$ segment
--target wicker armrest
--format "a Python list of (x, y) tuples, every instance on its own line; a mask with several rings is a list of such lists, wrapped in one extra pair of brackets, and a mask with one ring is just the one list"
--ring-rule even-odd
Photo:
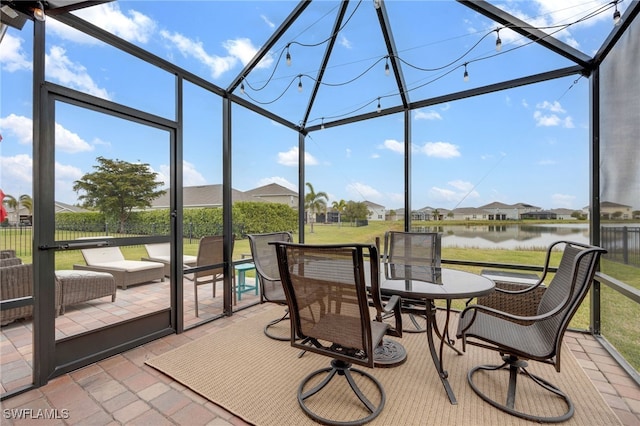
[(487, 296), (479, 297), (476, 304), (485, 306), (515, 315), (522, 316), (532, 316), (536, 315), (540, 300), (546, 288), (543, 284), (526, 292), (515, 294), (501, 292), (500, 290), (515, 291), (522, 291), (532, 286), (520, 283), (496, 281), (496, 291)]

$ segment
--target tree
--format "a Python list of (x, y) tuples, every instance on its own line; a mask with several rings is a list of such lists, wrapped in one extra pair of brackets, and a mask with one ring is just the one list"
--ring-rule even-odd
[(342, 198), (339, 202), (335, 200), (332, 204), (332, 208), (338, 212), (339, 225), (341, 222), (341, 217), (344, 212), (346, 208), (347, 202), (343, 199)]
[(311, 183), (307, 182), (306, 185), (309, 192), (305, 196), (305, 208), (309, 214), (309, 220), (311, 227), (309, 232), (313, 233), (313, 223), (315, 219), (315, 214), (322, 211), (326, 211), (326, 205), (328, 201), (328, 195), (324, 192), (320, 192), (316, 193)]
[(369, 216), (369, 211), (367, 206), (364, 202), (360, 202), (348, 201), (345, 210), (345, 217), (351, 222), (358, 220), (364, 220)]
[(440, 213), (438, 209), (434, 209), (432, 212), (432, 216), (435, 221), (439, 220), (440, 216)]
[(79, 180), (74, 182), (73, 190), (77, 192), (83, 191), (79, 198), (84, 208), (96, 208), (106, 216), (118, 220), (119, 228), (118, 232), (124, 232), (124, 226), (134, 208), (147, 208), (151, 206), (151, 201), (165, 193), (167, 191), (157, 189), (163, 182), (156, 181), (157, 173), (151, 171), (148, 164), (135, 164), (124, 161), (107, 159), (103, 157), (97, 157), (98, 165), (94, 166), (95, 172), (86, 174)]
[(24, 194), (19, 197), (19, 203), (28, 210), (29, 215), (31, 216), (33, 212), (33, 200), (31, 196), (26, 194)]

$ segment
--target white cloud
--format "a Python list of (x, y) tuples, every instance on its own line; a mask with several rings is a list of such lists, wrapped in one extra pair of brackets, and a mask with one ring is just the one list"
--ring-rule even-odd
[(554, 208), (573, 208), (573, 204), (576, 200), (576, 196), (564, 194), (560, 194), (556, 193), (551, 196), (552, 204)]
[(377, 190), (369, 185), (358, 182), (353, 183), (349, 183), (346, 187), (347, 192), (355, 198), (358, 199), (372, 201), (379, 200), (382, 198), (382, 194)]
[(350, 148), (348, 148), (345, 150), (345, 154), (346, 158), (350, 158), (352, 152)]
[(561, 126), (567, 128), (575, 128), (572, 117), (568, 116), (569, 117), (562, 118), (555, 114), (546, 115), (539, 111), (535, 111), (533, 115), (534, 119), (536, 122), (536, 126), (541, 127), (546, 127)]
[[(20, 144), (25, 144), (30, 145), (32, 142), (32, 120), (27, 117), (11, 114), (4, 118), (0, 118), (0, 129), (2, 129), (4, 137), (11, 136), (15, 136)], [(55, 134), (56, 148), (69, 153), (92, 151), (94, 148), (77, 134), (70, 131), (57, 123), (55, 125)]]
[(266, 15), (262, 14), (264, 15), (260, 15), (261, 19), (266, 23), (268, 27), (272, 29), (275, 28), (275, 24), (271, 21), (269, 19)]
[(449, 181), (448, 183), (453, 189), (433, 187), (429, 190), (429, 195), (435, 202), (452, 203), (457, 203), (464, 199), (476, 199), (480, 198), (480, 194), (475, 190), (473, 190), (473, 185), (472, 183), (460, 180)]
[(341, 34), (339, 39), (338, 42), (340, 45), (348, 49), (350, 49), (352, 48), (352, 44), (350, 40), (349, 40), (342, 34)]
[(404, 143), (396, 140), (390, 139), (386, 139), (383, 144), (383, 147), (391, 151), (399, 153), (404, 153)]
[(11, 35), (11, 34), (6, 33), (0, 44), (0, 61), (3, 71), (12, 72), (23, 70), (30, 70), (32, 67), (31, 61), (22, 47), (23, 39)]
[[(250, 39), (246, 38), (239, 38), (234, 40), (228, 40), (223, 43), (223, 47), (227, 50), (230, 55), (239, 59), (244, 66), (251, 61), (257, 53), (259, 49), (253, 45)], [(258, 64), (256, 68), (269, 68), (273, 62), (273, 58), (270, 54), (266, 54)]]
[(2, 188), (5, 193), (17, 197), (22, 194), (32, 194), (32, 182), (33, 162), (31, 157), (25, 154), (20, 154), (12, 157), (6, 157), (0, 156), (0, 167), (2, 170)]
[(59, 46), (52, 46), (49, 53), (45, 58), (45, 63), (47, 75), (53, 79), (67, 86), (90, 94), (105, 99), (110, 99), (109, 95), (106, 89), (100, 88), (93, 80), (83, 65), (77, 63), (73, 63), (66, 55), (65, 49)]
[(448, 182), (449, 185), (455, 188), (460, 191), (464, 191), (465, 193), (471, 191), (473, 188), (473, 184), (470, 182), (459, 180), (456, 180)]
[(9, 136), (15, 136), (20, 144), (31, 144), (32, 140), (32, 119), (22, 116), (18, 116), (14, 114), (11, 114), (4, 118), (0, 118), (0, 125), (5, 143)]
[[(160, 33), (161, 36), (175, 45), (175, 46), (185, 58), (192, 58), (200, 62), (209, 68), (213, 78), (217, 78), (233, 68), (240, 62), (244, 65), (248, 63), (254, 57), (258, 50), (248, 38), (241, 38), (224, 41), (223, 46), (229, 55), (225, 56), (220, 56), (208, 53), (205, 48), (202, 42), (193, 40), (179, 33), (163, 30)], [(267, 68), (272, 64), (273, 60), (272, 55), (268, 54), (260, 61), (257, 67), (262, 68)]]
[(538, 109), (548, 110), (553, 112), (556, 113), (566, 113), (566, 112), (558, 101), (551, 102), (547, 101), (543, 101), (543, 102), (537, 104), (536, 107)]
[(414, 118), (416, 120), (442, 120), (442, 117), (437, 111), (433, 110), (424, 111), (419, 109), (415, 111)]
[(199, 41), (194, 41), (178, 33), (174, 33), (164, 30), (159, 34), (167, 40), (173, 43), (184, 57), (190, 57), (195, 59), (209, 67), (212, 77), (217, 78), (234, 67), (238, 60), (238, 58), (231, 56), (222, 57), (215, 55), (211, 55), (205, 51), (203, 44)]
[(429, 142), (418, 148), (419, 152), (423, 153), (430, 157), (443, 158), (449, 158), (458, 157), (461, 155), (458, 146), (450, 143), (444, 142)]
[(121, 10), (118, 2), (110, 2), (79, 10), (75, 13), (82, 18), (109, 32), (114, 34), (128, 41), (145, 44), (151, 39), (155, 32), (156, 24), (151, 18), (137, 11), (130, 9), (126, 13)]
[[(298, 166), (299, 148), (294, 146), (289, 151), (283, 152), (278, 153), (278, 163), (282, 165), (289, 166)], [(317, 165), (318, 163), (317, 159), (310, 154), (309, 152), (305, 152), (305, 165), (310, 166)]]
[(296, 184), (289, 182), (286, 178), (277, 176), (265, 178), (259, 180), (256, 187), (259, 187), (273, 183), (275, 183), (296, 192), (298, 191)]
[(56, 148), (57, 148), (65, 152), (72, 153), (91, 151), (95, 148), (82, 139), (79, 135), (68, 130), (61, 125), (57, 123), (55, 125), (55, 136)]

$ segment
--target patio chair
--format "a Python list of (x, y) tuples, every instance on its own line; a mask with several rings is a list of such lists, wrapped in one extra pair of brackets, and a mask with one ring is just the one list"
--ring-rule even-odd
[[(519, 290), (507, 290), (498, 288), (496, 294), (490, 298), (479, 299), (477, 303), (488, 302), (490, 306), (477, 304), (468, 306), (461, 312), (457, 334), (463, 343), (463, 351), (468, 343), (499, 352), (504, 362), (500, 365), (482, 365), (472, 368), (468, 373), (468, 381), (474, 392), (491, 405), (512, 415), (537, 422), (562, 422), (572, 417), (574, 410), (573, 404), (569, 397), (548, 381), (527, 371), (529, 360), (553, 365), (560, 372), (561, 347), (564, 333), (571, 319), (577, 310), (589, 289), (601, 255), (607, 252), (601, 248), (568, 241), (557, 241), (548, 248), (542, 276), (536, 285), (523, 287)], [(526, 403), (516, 406), (516, 390), (518, 377), (529, 378), (535, 383), (563, 400), (566, 407), (564, 414), (548, 416), (534, 415), (525, 411)], [(482, 370), (494, 372), (505, 369), (509, 372), (508, 387), (502, 403), (487, 395), (474, 380), (475, 374)], [(550, 281), (538, 302), (534, 313), (524, 314), (510, 310), (514, 306), (523, 306), (519, 299), (531, 300), (528, 295), (539, 291), (549, 270), (549, 263), (552, 252), (564, 248), (560, 263), (554, 276)], [(528, 397), (522, 392), (518, 395), (522, 398)]]
[[(195, 316), (199, 317), (198, 298), (198, 286), (206, 284), (212, 284), (212, 297), (216, 298), (216, 287), (218, 282), (222, 282), (224, 278), (224, 268), (223, 245), (224, 237), (221, 235), (217, 236), (206, 236), (201, 238), (199, 244), (195, 267), (199, 268), (207, 266), (212, 266), (210, 268), (193, 273), (195, 306)], [(233, 249), (233, 239), (232, 241), (232, 251)]]
[[(401, 335), (401, 316), (398, 296), (393, 296), (385, 306), (380, 299), (378, 249), (373, 245), (356, 244), (340, 245), (307, 245), (281, 242), (275, 244), (281, 277), (288, 303), (291, 322), (290, 342), (293, 347), (333, 358), (331, 366), (312, 372), (299, 385), (297, 396), (300, 407), (310, 418), (321, 423), (334, 425), (345, 424), (352, 425), (363, 424), (375, 418), (384, 408), (386, 396), (382, 384), (370, 373), (361, 369), (353, 368), (353, 364), (374, 368), (374, 350), (382, 344), (385, 334)], [(322, 401), (331, 398), (330, 390), (324, 387), (337, 375), (344, 376), (362, 406), (353, 405), (347, 420), (329, 418), (332, 412), (331, 403), (322, 410)], [(400, 324), (400, 330), (395, 330), (382, 320), (383, 315), (394, 312)], [(370, 319), (370, 296), (375, 307), (375, 320)], [(364, 252), (369, 253), (371, 261), (365, 263)], [(367, 288), (366, 276), (371, 278), (370, 289)], [(311, 398), (323, 390), (322, 397)], [(324, 376), (321, 380), (315, 380), (316, 376)], [(344, 401), (347, 395), (339, 397)]]
[[(439, 270), (441, 263), (441, 235), (436, 232), (413, 232), (389, 231), (385, 233), (383, 259), (385, 271), (385, 276), (389, 279), (411, 279), (432, 282), (437, 282)], [(425, 332), (427, 328), (422, 326), (416, 321), (416, 316), (424, 318), (426, 308), (424, 300), (413, 300), (402, 298), (403, 312), (407, 313), (414, 328), (405, 327), (404, 332)]]
[[(149, 244), (145, 244), (145, 248), (148, 256), (141, 258), (141, 260), (159, 262), (164, 264), (164, 273), (165, 277), (169, 277), (171, 273), (171, 260), (170, 243)], [(195, 265), (197, 260), (197, 256), (187, 255), (183, 255), (182, 265), (191, 267)]]
[[(157, 262), (125, 259), (120, 247), (114, 246), (100, 247), (80, 250), (87, 265), (73, 264), (73, 270), (86, 270), (100, 272), (107, 272), (114, 276), (117, 287), (124, 289), (131, 285), (145, 283), (156, 280), (165, 281), (164, 272), (164, 264)], [(90, 237), (93, 238), (111, 238), (110, 237)]]
[[(261, 302), (269, 302), (281, 305), (286, 307), (287, 303), (281, 281), (275, 246), (268, 243), (271, 242), (292, 242), (292, 236), (290, 232), (276, 232), (270, 233), (248, 235), (253, 260), (256, 267), (257, 276), (260, 284)], [(281, 337), (269, 332), (269, 328), (282, 321), (288, 319), (288, 310), (285, 310), (284, 315), (268, 323), (264, 328), (264, 334), (269, 337), (276, 340), (287, 341), (289, 337)]]

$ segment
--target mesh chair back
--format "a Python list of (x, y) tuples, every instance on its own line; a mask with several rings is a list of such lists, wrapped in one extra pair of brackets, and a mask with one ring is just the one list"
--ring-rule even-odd
[(278, 260), (275, 245), (268, 243), (273, 242), (292, 242), (292, 235), (288, 232), (276, 232), (274, 233), (256, 234), (248, 235), (252, 255), (260, 283), (261, 289), (261, 294), (264, 299), (271, 302), (286, 304), (286, 300), (280, 277), (280, 273), (278, 267)]
[[(298, 344), (300, 348), (330, 356), (334, 358), (362, 365), (373, 366), (373, 347), (379, 340), (373, 343), (364, 270), (363, 246), (311, 246), (296, 244), (278, 244), (277, 248), (283, 285), (289, 302), (289, 311), (292, 323), (292, 345), (296, 346), (295, 335), (300, 339), (308, 339), (311, 344)], [(383, 334), (387, 324), (375, 322), (376, 325), (384, 325)]]
[(589, 290), (600, 255), (605, 251), (600, 248), (578, 245), (574, 243), (566, 243), (556, 274), (550, 282), (540, 301), (537, 314), (542, 315), (558, 310), (557, 314), (537, 323), (543, 333), (550, 337), (550, 342), (559, 342), (559, 336), (563, 333), (572, 317)]
[(385, 235), (385, 241), (384, 256), (386, 277), (392, 279), (412, 279), (438, 283), (441, 278), (441, 237), (439, 233), (426, 233), (410, 232), (388, 231)]
[[(196, 265), (196, 267), (219, 265), (213, 268), (194, 273), (197, 284), (211, 283), (210, 282), (219, 280), (224, 273), (224, 269), (223, 265), (224, 261), (224, 237), (220, 235), (221, 236), (206, 236), (201, 238), (199, 244)], [(205, 277), (205, 281), (201, 279)], [(233, 239), (232, 241), (232, 248), (233, 246)]]

